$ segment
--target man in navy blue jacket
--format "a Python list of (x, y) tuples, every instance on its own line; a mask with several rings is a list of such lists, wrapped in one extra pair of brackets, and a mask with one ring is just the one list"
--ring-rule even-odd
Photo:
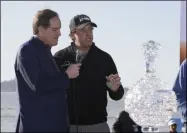
[(19, 115), (16, 130), (16, 132), (68, 132), (68, 121), (66, 97), (65, 90), (69, 85), (69, 79), (76, 78), (79, 74), (79, 68), (80, 64), (73, 64), (64, 72), (60, 72), (56, 66), (51, 53), (51, 47), (57, 45), (59, 36), (62, 34), (60, 33), (61, 23), (59, 17), (57, 13), (49, 9), (45, 9), (37, 12), (34, 18), (33, 25), (33, 34), (36, 35), (22, 45), (19, 49), (16, 57), (15, 66), (15, 71), (17, 83), (17, 87), (19, 96), (19, 105), (20, 103)]
[(173, 91), (176, 93), (178, 104), (178, 110), (182, 115), (182, 119), (185, 124), (186, 122), (186, 58), (182, 63), (180, 67), (180, 69), (178, 73), (177, 77), (175, 81), (175, 83), (173, 87)]

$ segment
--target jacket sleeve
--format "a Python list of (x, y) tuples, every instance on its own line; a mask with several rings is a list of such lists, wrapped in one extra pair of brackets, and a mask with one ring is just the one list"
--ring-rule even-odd
[(178, 110), (182, 115), (185, 120), (186, 118), (186, 60), (184, 60), (180, 67), (179, 71), (176, 78), (173, 88), (174, 93), (175, 92), (177, 99), (178, 106)]
[[(115, 92), (114, 92), (111, 90), (106, 86), (109, 93), (110, 98), (114, 100), (119, 100), (123, 97), (124, 93), (124, 89), (122, 85), (120, 85), (119, 89)], [(108, 67), (109, 65), (108, 73), (107, 77), (108, 76), (111, 74), (117, 74), (118, 72), (115, 64), (111, 56), (109, 54), (110, 59), (109, 57)]]
[(66, 73), (59, 73), (58, 75), (52, 76), (45, 76), (40, 74), (41, 69), (39, 65), (39, 61), (37, 57), (30, 51), (22, 49), (20, 52), (20, 54), (17, 58), (17, 68), (20, 72), (23, 78), (32, 91), (38, 93), (42, 93), (40, 94), (47, 93), (53, 91), (58, 91), (56, 90), (67, 88), (69, 84), (69, 79)]

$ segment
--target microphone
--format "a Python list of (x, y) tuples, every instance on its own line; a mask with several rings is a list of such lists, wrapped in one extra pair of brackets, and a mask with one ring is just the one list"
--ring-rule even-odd
[(75, 63), (80, 63), (80, 59), (79, 50), (77, 48), (76, 55)]
[[(76, 95), (76, 86), (75, 88), (76, 77), (73, 81), (73, 85), (72, 85), (74, 89), (73, 96), (74, 94), (74, 107), (75, 115), (76, 125), (75, 123), (76, 127), (76, 132), (78, 133), (78, 124), (79, 126), (78, 121), (77, 107), (76, 102), (77, 101), (76, 98), (77, 98)], [(85, 55), (81, 50), (77, 49), (76, 52), (75, 63), (82, 63), (83, 59), (84, 59)]]
[[(74, 100), (74, 109), (75, 115), (76, 129), (76, 133), (78, 133), (78, 116), (77, 111), (76, 98), (76, 89), (75, 85), (76, 79), (74, 79), (73, 82), (73, 86), (74, 90), (73, 94)], [(80, 56), (79, 51), (77, 48), (76, 54), (75, 63), (80, 63), (81, 59), (80, 61)]]
[(75, 63), (82, 63), (82, 62), (84, 58), (84, 56), (80, 56), (84, 54), (82, 53), (81, 55), (81, 51), (77, 50), (76, 52), (76, 56)]

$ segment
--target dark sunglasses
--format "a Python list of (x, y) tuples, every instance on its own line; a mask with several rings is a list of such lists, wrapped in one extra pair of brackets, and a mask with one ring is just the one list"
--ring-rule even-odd
[(170, 126), (175, 126), (173, 127), (177, 126), (177, 124), (173, 124)]

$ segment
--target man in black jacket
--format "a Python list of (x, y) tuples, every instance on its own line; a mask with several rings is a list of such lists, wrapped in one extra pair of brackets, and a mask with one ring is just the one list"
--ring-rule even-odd
[(77, 62), (81, 62), (80, 72), (79, 75), (75, 80), (71, 80), (71, 84), (67, 91), (68, 101), (69, 116), (70, 128), (70, 132), (76, 132), (74, 131), (85, 132), (108, 132), (110, 131), (109, 127), (106, 122), (107, 120), (107, 109), (106, 111), (107, 103), (107, 91), (109, 92), (109, 96), (114, 100), (118, 100), (122, 98), (124, 93), (124, 90), (121, 84), (119, 76), (114, 62), (111, 56), (107, 53), (98, 48), (93, 41), (93, 27), (97, 27), (96, 23), (91, 22), (91, 20), (87, 15), (81, 14), (82, 15), (77, 15), (72, 18), (70, 22), (70, 36), (73, 42), (72, 41), (71, 45), (55, 53), (54, 57), (60, 69), (64, 71), (68, 65)]

